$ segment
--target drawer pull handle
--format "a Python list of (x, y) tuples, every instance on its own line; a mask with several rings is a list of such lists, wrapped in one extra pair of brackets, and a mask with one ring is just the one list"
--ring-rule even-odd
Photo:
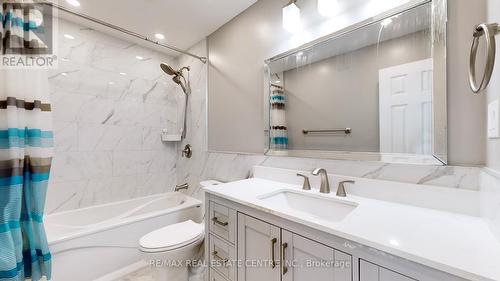
[(287, 243), (283, 243), (281, 248), (282, 250), (282, 275), (285, 275), (288, 271), (288, 269), (286, 265), (286, 250), (288, 246), (288, 244)]
[(212, 254), (215, 258), (225, 264), (228, 262), (228, 259), (224, 258), (220, 256), (219, 256), (217, 251), (213, 251)]
[(275, 254), (275, 245), (277, 242), (277, 238), (273, 238), (271, 241), (271, 267), (274, 269), (276, 267)]
[(220, 221), (217, 217), (213, 217), (212, 220), (215, 223), (219, 225), (224, 227), (227, 226), (228, 226), (228, 222), (224, 222)]

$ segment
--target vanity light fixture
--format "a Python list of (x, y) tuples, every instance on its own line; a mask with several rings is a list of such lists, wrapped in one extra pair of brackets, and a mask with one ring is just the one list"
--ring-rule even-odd
[(66, 0), (67, 3), (75, 7), (79, 7), (81, 5), (79, 1), (77, 0)]
[(160, 40), (164, 40), (165, 38), (165, 36), (164, 35), (160, 33), (156, 33), (155, 36), (156, 39)]
[(392, 24), (394, 19), (396, 19), (400, 16), (398, 15), (397, 15), (384, 19), (381, 23), (381, 24), (383, 27), (387, 27), (388, 25)]
[(387, 27), (389, 25), (393, 22), (392, 18), (386, 18), (388, 19), (384, 19), (381, 23), (381, 24), (383, 27)]
[(326, 17), (332, 17), (338, 14), (339, 12), (339, 5), (338, 0), (318, 0), (317, 5), (318, 12), (323, 16)]
[(75, 39), (75, 37), (69, 34), (64, 34), (64, 37), (71, 40)]
[(284, 29), (291, 33), (294, 33), (301, 30), (302, 26), (300, 18), (300, 13), (301, 15), (300, 9), (296, 4), (296, 0), (291, 0), (289, 4), (282, 8), (282, 25)]
[(390, 239), (389, 242), (392, 246), (396, 246), (396, 247), (400, 246), (400, 244), (398, 240), (394, 239)]

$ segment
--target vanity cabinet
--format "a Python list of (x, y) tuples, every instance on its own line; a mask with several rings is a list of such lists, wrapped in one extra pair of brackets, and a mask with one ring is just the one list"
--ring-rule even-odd
[(446, 281), (464, 281), (466, 280), (422, 265), (346, 239), (308, 227), (304, 225), (246, 205), (227, 200), (211, 194), (206, 195), (207, 230), (205, 248), (209, 268), (206, 281)]
[(351, 256), (319, 243), (278, 227), (238, 212), (238, 237), (237, 242), (238, 260), (243, 262), (238, 269), (238, 281), (245, 281), (312, 281), (352, 281), (351, 264)]
[(214, 281), (237, 281), (237, 256), (235, 242), (236, 244), (236, 211), (233, 209), (215, 202), (211, 201), (207, 203), (208, 207), (209, 220), (206, 221), (208, 231), (206, 237), (205, 250), (208, 255), (207, 259), (210, 269), (209, 274), (209, 280)]

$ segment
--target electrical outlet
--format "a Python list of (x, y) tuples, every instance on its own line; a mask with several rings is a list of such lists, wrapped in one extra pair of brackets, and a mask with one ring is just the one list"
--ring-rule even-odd
[(500, 100), (498, 99), (488, 104), (488, 138), (492, 139), (496, 138), (500, 138)]
[(168, 139), (168, 137), (169, 133), (167, 129), (162, 129), (161, 134), (161, 140), (163, 141), (167, 141)]

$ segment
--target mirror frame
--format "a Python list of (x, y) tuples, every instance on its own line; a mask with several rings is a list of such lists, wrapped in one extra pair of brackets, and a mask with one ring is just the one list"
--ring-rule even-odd
[[(391, 163), (424, 164), (435, 165), (447, 165), (448, 161), (447, 144), (447, 65), (446, 61), (447, 49), (447, 23), (448, 19), (447, 6), (447, 0), (414, 0), (407, 3), (360, 22), (354, 24), (342, 29), (287, 51), (265, 60), (264, 82), (265, 144), (265, 155), (331, 159), (338, 160), (350, 160), (377, 161)], [(338, 38), (389, 18), (417, 7), (431, 4), (431, 30), (433, 70), (433, 96), (432, 111), (433, 117), (432, 121), (433, 131), (432, 141), (433, 151), (432, 155), (421, 155), (394, 153), (337, 151), (305, 150), (294, 150), (278, 151), (270, 148), (270, 117), (269, 98), (271, 91), (271, 71), (269, 65), (273, 62), (288, 57), (305, 50), (313, 48), (317, 45)]]

